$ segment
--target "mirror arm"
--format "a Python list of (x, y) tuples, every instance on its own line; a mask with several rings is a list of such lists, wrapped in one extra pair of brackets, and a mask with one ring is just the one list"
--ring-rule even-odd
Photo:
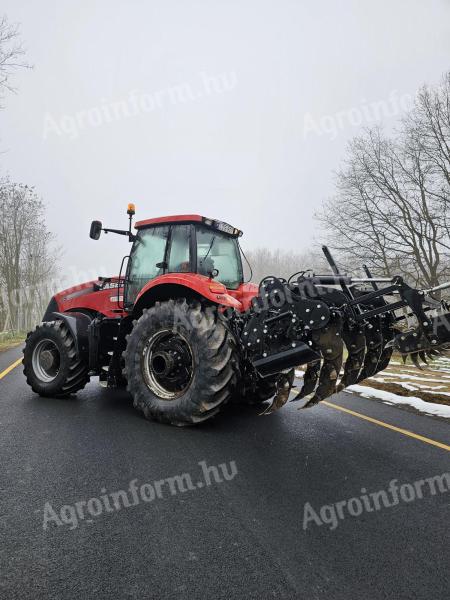
[(131, 233), (131, 231), (113, 229), (105, 228), (101, 229), (105, 232), (105, 234), (109, 233), (109, 232), (118, 234), (128, 236), (130, 242), (134, 241), (136, 237), (135, 235)]

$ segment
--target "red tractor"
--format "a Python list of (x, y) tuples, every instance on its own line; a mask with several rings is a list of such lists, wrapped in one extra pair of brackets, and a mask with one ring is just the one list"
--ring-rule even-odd
[[(429, 295), (435, 290), (415, 290), (400, 278), (376, 279), (366, 270), (367, 277), (355, 280), (340, 273), (326, 246), (324, 252), (334, 273), (327, 275), (314, 275), (308, 271), (296, 273), (287, 281), (275, 276), (266, 277), (258, 286), (244, 281), (239, 239), (243, 232), (225, 223), (197, 215), (186, 215), (156, 218), (135, 223), (136, 233), (131, 232), (135, 205), (128, 205), (129, 230), (105, 229), (98, 220), (91, 224), (90, 238), (98, 240), (102, 231), (127, 236), (132, 244), (130, 255), (123, 258), (119, 277), (102, 277), (60, 292), (51, 299), (41, 324), (28, 334), (24, 351), (24, 373), (33, 391), (43, 396), (64, 397), (81, 390), (93, 375), (106, 387), (126, 386), (136, 406), (146, 417), (177, 425), (199, 423), (214, 416), (226, 402), (262, 403), (273, 398), (264, 412), (269, 413), (287, 403), (293, 385), (295, 365), (307, 364), (303, 386), (294, 399), (307, 398), (306, 406), (313, 405), (334, 393), (385, 368), (395, 348), (404, 355), (410, 354), (416, 363), (419, 356), (424, 360), (450, 341), (446, 304)], [(417, 321), (415, 327), (399, 332), (397, 327), (410, 315)], [(344, 345), (349, 352), (341, 375)], [(385, 296), (398, 301), (387, 303)]]

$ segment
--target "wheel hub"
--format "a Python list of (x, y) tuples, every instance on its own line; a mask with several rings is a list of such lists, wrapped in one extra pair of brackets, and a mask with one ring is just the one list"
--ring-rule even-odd
[(48, 383), (52, 382), (58, 376), (60, 365), (60, 354), (55, 342), (49, 339), (43, 339), (34, 348), (32, 356), (32, 365), (35, 375), (42, 381)]
[(173, 400), (184, 394), (191, 382), (193, 375), (193, 359), (190, 345), (184, 336), (171, 330), (164, 330), (156, 333), (150, 337), (145, 346), (142, 359), (142, 370), (146, 384), (153, 393), (164, 400)]
[(152, 367), (155, 373), (160, 376), (167, 376), (174, 370), (176, 362), (176, 356), (168, 352), (162, 351), (154, 354), (152, 358)]
[(47, 371), (54, 365), (55, 361), (55, 356), (51, 350), (42, 350), (40, 357), (41, 367)]

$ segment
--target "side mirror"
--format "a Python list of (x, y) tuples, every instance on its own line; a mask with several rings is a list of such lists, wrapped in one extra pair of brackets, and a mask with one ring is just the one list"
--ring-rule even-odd
[(99, 221), (92, 221), (90, 229), (90, 238), (96, 240), (98, 240), (100, 237), (102, 229), (102, 223)]

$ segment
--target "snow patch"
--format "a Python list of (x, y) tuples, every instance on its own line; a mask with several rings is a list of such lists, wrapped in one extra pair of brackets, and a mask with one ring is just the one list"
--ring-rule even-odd
[(412, 380), (422, 382), (448, 383), (446, 376), (442, 379), (433, 378), (433, 379), (428, 378), (418, 375), (414, 375), (394, 373), (392, 374), (386, 372), (385, 375), (392, 379), (398, 378)]
[(450, 419), (450, 406), (434, 403), (426, 402), (419, 398), (415, 397), (404, 397), (382, 390), (380, 390), (359, 385), (352, 385), (347, 388), (346, 391), (354, 392), (366, 398), (376, 398), (381, 400), (385, 403), (393, 405), (398, 404), (402, 404), (411, 406), (423, 413), (431, 415), (438, 416)]
[(414, 386), (408, 383), (404, 382), (398, 382), (398, 384), (409, 391), (417, 391), (419, 386)]

